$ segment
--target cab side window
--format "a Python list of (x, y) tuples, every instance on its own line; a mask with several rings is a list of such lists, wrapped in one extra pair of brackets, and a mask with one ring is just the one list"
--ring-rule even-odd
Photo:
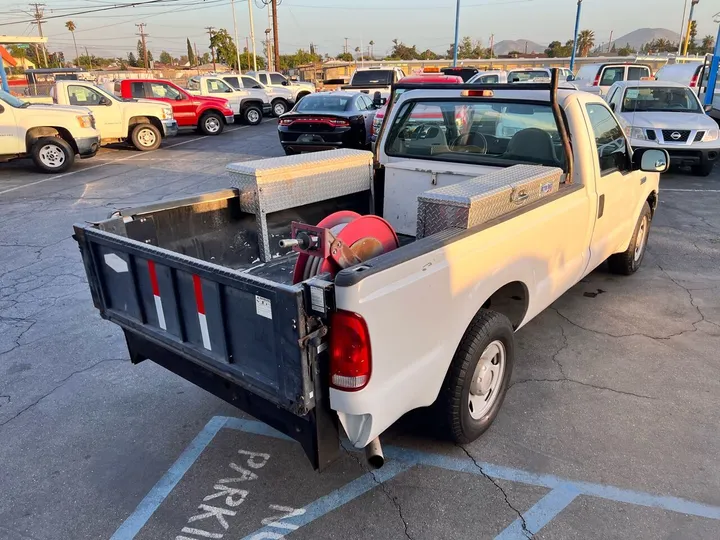
[(102, 95), (98, 92), (86, 86), (69, 85), (68, 88), (69, 101), (71, 105), (86, 106), (90, 106), (99, 105), (102, 98)]
[(238, 77), (224, 77), (225, 82), (229, 84), (234, 88), (236, 89), (240, 89), (242, 87), (241, 86), (239, 82)]
[(604, 105), (596, 104), (587, 104), (586, 108), (593, 131), (598, 154), (601, 177), (616, 171), (624, 172), (629, 169), (628, 151), (623, 131), (609, 110)]
[(259, 74), (258, 77), (260, 82), (266, 85), (268, 84), (267, 75), (265, 74)]
[(285, 78), (281, 75), (277, 74), (270, 74), (269, 76), (272, 84), (277, 85), (281, 85), (287, 82)]
[(642, 66), (640, 67), (628, 67), (628, 75), (627, 80), (640, 80), (644, 77), (649, 77), (650, 73), (647, 67)]
[(227, 84), (220, 80), (216, 79), (208, 79), (207, 84), (209, 93), (224, 93), (232, 90)]
[(140, 82), (134, 82), (130, 84), (130, 93), (132, 98), (144, 98), (145, 94), (144, 83)]
[(249, 77), (243, 76), (242, 81), (244, 88), (251, 89), (259, 86), (258, 82), (256, 82), (253, 78)]

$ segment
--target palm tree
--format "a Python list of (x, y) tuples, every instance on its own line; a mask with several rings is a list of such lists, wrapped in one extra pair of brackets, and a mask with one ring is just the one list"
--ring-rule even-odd
[(715, 44), (715, 40), (712, 35), (708, 35), (703, 38), (701, 45), (702, 52), (707, 54), (712, 53)]
[(75, 64), (77, 67), (79, 56), (77, 46), (74, 34), (76, 27), (75, 23), (71, 20), (70, 20), (65, 23), (66, 28), (72, 33), (72, 35), (73, 41), (76, 54), (75, 60)]
[(371, 39), (369, 43), (370, 49), (370, 54), (371, 60), (374, 56), (374, 52), (373, 49), (375, 42), (372, 40)]
[(587, 57), (590, 51), (594, 45), (594, 32), (591, 30), (582, 30), (577, 37), (578, 41), (577, 43), (579, 51), (581, 56)]
[[(359, 46), (355, 48), (355, 52), (357, 53), (361, 53), (361, 50)], [(362, 54), (360, 54), (360, 59), (362, 59)]]

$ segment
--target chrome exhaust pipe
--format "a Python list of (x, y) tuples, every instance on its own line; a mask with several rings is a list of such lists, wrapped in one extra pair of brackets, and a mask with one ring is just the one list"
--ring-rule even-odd
[(378, 469), (382, 467), (384, 463), (384, 457), (379, 437), (377, 437), (368, 444), (365, 448), (365, 452), (367, 461), (373, 468)]

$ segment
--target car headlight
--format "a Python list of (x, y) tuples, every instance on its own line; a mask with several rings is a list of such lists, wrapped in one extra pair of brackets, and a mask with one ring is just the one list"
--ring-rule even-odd
[(646, 132), (645, 128), (634, 127), (630, 126), (626, 126), (624, 130), (627, 137), (631, 139), (642, 140), (647, 140)]
[(94, 127), (94, 124), (92, 115), (81, 115), (76, 117), (79, 124), (81, 128), (90, 128)]
[(172, 108), (163, 108), (163, 114), (162, 119), (165, 120), (170, 120), (174, 118)]
[(705, 132), (705, 133), (702, 139), (702, 142), (712, 142), (718, 140), (720, 137), (720, 130), (718, 129), (710, 129)]

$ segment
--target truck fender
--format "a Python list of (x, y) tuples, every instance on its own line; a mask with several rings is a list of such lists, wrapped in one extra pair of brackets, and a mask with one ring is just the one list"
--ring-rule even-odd
[(29, 153), (37, 140), (43, 137), (59, 137), (65, 140), (73, 149), (77, 154), (78, 148), (74, 138), (67, 128), (59, 127), (44, 126), (42, 127), (34, 127), (28, 130), (26, 134), (26, 151)]
[(243, 98), (240, 103), (240, 111), (242, 112), (244, 108), (248, 107), (246, 106), (254, 105), (258, 107), (262, 110), (264, 104), (262, 100), (255, 98)]
[(136, 116), (130, 118), (128, 124), (128, 128), (127, 137), (130, 137), (133, 129), (136, 125), (140, 124), (149, 123), (155, 126), (160, 132), (162, 134), (164, 133), (164, 129), (162, 123), (159, 118), (152, 116)]
[(648, 193), (646, 197), (641, 197), (634, 213), (635, 218), (632, 222), (632, 225), (617, 252), (621, 253), (627, 250), (635, 234), (636, 225), (643, 210), (644, 205), (646, 202), (649, 204), (651, 212), (651, 218), (653, 217), (658, 204), (658, 191), (653, 190)]

